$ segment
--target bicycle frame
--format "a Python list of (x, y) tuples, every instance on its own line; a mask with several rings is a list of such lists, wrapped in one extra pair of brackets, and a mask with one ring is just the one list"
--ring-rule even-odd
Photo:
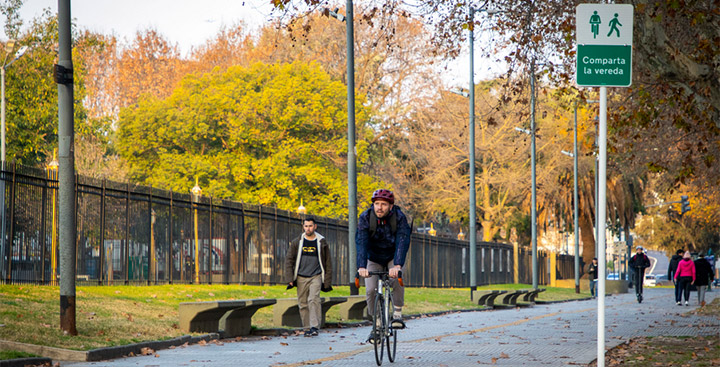
[[(373, 332), (371, 334), (372, 341), (374, 345), (376, 361), (379, 367), (382, 363), (384, 348), (387, 344), (388, 354), (388, 359), (391, 363), (395, 361), (397, 342), (397, 331), (392, 325), (393, 304), (392, 295), (392, 280), (389, 276), (388, 271), (381, 271), (377, 272), (373, 271), (368, 273), (369, 276), (378, 276), (378, 281), (375, 295), (375, 302), (373, 310), (368, 309), (368, 313), (372, 313)], [(398, 273), (398, 281), (401, 286), (404, 286), (402, 279), (402, 272)], [(359, 276), (356, 276), (355, 284), (359, 289)]]

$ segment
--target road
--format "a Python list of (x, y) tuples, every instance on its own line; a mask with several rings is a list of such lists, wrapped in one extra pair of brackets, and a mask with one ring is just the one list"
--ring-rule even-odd
[(653, 265), (652, 269), (647, 273), (651, 274), (666, 274), (669, 264), (669, 260), (667, 256), (664, 252), (649, 250), (647, 253), (648, 257), (655, 259)]
[[(408, 328), (399, 333), (398, 358), (392, 366), (481, 366), (485, 365), (528, 366), (553, 366), (591, 363), (596, 358), (597, 300), (587, 300), (504, 310), (465, 312), (407, 320)], [(110, 361), (78, 363), (61, 362), (61, 366), (85, 367), (96, 366), (126, 367), (215, 366), (297, 366), (320, 363), (325, 366), (371, 366), (375, 364), (372, 346), (363, 342), (369, 331), (369, 327), (325, 329), (317, 337), (307, 338), (300, 336), (274, 337), (254, 337), (157, 351), (155, 355), (124, 358)], [(688, 313), (693, 307), (674, 305), (673, 289), (645, 289), (646, 301), (642, 304), (637, 304), (632, 293), (606, 297), (606, 346), (610, 348), (638, 336), (678, 335), (718, 335), (720, 323), (716, 318), (701, 317)], [(719, 292), (710, 292), (708, 301), (720, 296)]]

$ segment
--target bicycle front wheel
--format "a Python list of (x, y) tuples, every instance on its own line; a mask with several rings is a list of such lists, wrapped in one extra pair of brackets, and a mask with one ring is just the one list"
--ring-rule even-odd
[(385, 347), (384, 338), (385, 324), (386, 317), (384, 313), (385, 312), (384, 301), (383, 297), (379, 294), (377, 294), (375, 299), (373, 323), (372, 336), (374, 347), (376, 363), (379, 367), (381, 365)]
[(391, 363), (395, 361), (397, 344), (397, 331), (392, 326), (392, 320), (393, 310), (394, 304), (392, 299), (392, 295), (390, 292), (389, 296), (389, 300), (385, 307), (388, 317), (387, 316), (388, 321), (386, 327), (385, 339), (387, 346), (387, 351), (388, 359)]

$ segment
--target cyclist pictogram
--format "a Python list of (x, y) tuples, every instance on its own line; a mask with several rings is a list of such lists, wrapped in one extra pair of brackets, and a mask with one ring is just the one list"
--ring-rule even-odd
[(591, 31), (593, 34), (593, 38), (596, 38), (599, 33), (599, 26), (601, 23), (601, 19), (597, 11), (594, 11), (593, 15), (590, 17)]

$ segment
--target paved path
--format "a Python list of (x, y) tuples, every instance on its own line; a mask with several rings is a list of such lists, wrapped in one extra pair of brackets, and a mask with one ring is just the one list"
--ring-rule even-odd
[[(486, 365), (535, 366), (585, 365), (596, 358), (597, 302), (588, 300), (516, 309), (460, 313), (409, 320), (406, 328), (399, 336), (397, 361), (391, 365), (386, 359), (383, 365), (400, 366), (478, 366)], [(237, 342), (212, 343), (158, 351), (155, 356), (141, 356), (101, 362), (73, 363), (61, 363), (62, 366), (84, 367), (89, 366), (138, 367), (183, 366), (296, 366), (312, 364), (327, 366), (375, 366), (372, 346), (362, 342), (369, 332), (369, 327), (322, 330), (319, 336), (312, 338), (298, 336), (261, 338), (253, 337)], [(720, 319), (686, 314), (697, 306), (677, 306), (673, 301), (673, 289), (647, 289), (645, 302), (637, 304), (633, 293), (606, 297), (606, 347), (611, 348), (633, 337), (667, 335), (685, 336), (696, 335), (717, 335), (720, 331)], [(720, 291), (715, 290), (706, 296), (708, 302), (720, 295)]]

